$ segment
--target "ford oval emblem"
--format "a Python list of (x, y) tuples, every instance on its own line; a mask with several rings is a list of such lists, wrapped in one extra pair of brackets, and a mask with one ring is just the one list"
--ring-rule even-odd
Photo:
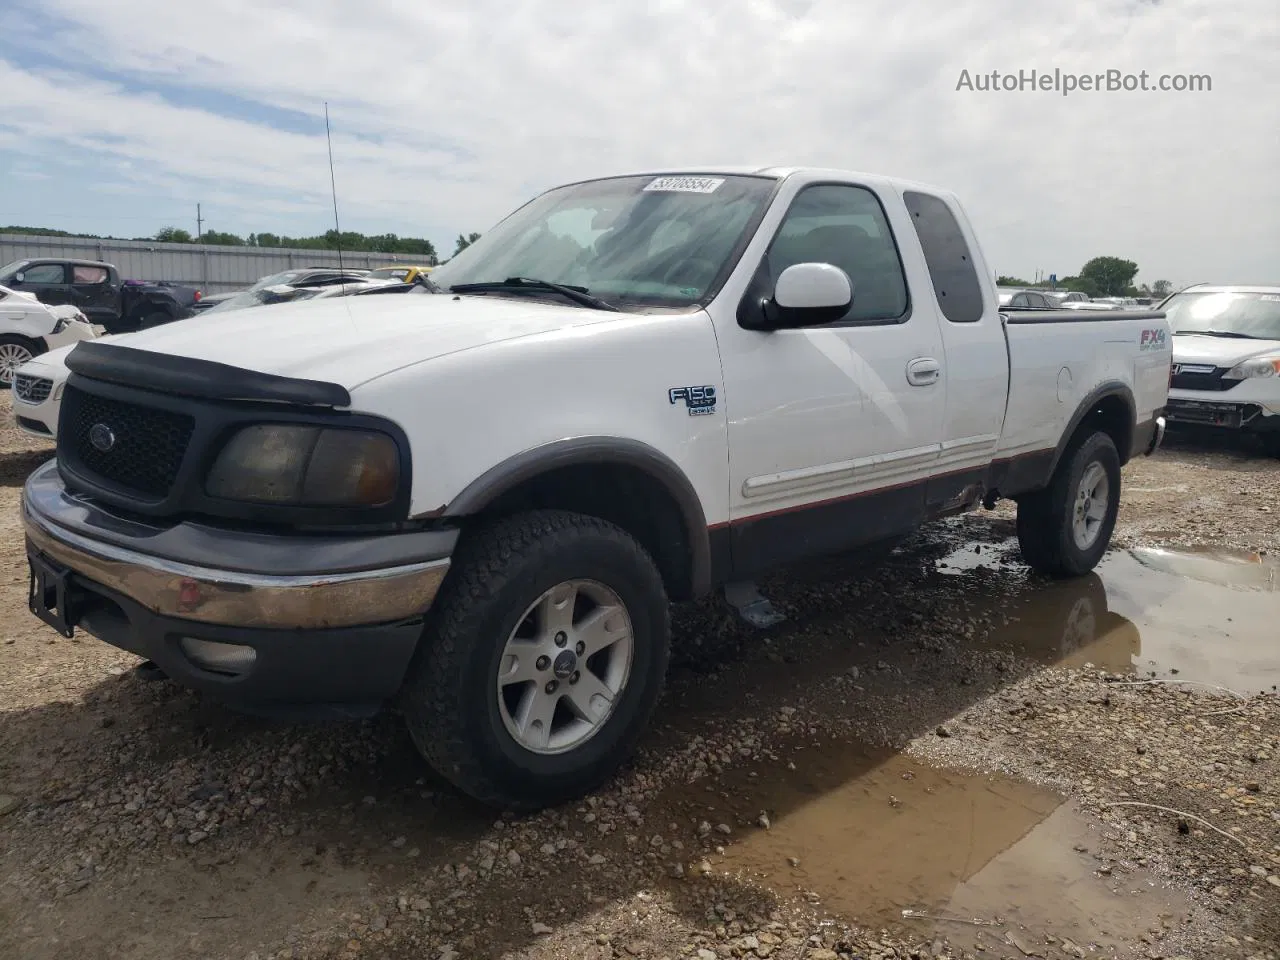
[(106, 453), (113, 449), (116, 443), (116, 436), (108, 425), (101, 423), (96, 423), (89, 429), (89, 442), (99, 452)]

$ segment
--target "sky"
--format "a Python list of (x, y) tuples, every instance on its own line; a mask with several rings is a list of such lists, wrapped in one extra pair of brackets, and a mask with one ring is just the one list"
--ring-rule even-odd
[[(1273, 0), (991, 0), (963, 5), (931, 0), (470, 0), (446, 4), (427, 0), (200, 0), (5, 0), (0, 6), (0, 222), (131, 237), (172, 225), (194, 231), (197, 202), (207, 229), (309, 235), (333, 226), (323, 104), (329, 102), (340, 220), (344, 229), (427, 237), (447, 256), (460, 232), (483, 231), (531, 196), (558, 183), (599, 175), (715, 165), (819, 165), (909, 178), (946, 187), (961, 197), (994, 272), (1022, 277), (1074, 274), (1090, 256), (1119, 256), (1139, 263), (1138, 282), (1280, 281), (1280, 9)], [(1042, 74), (1146, 73), (1153, 89), (1162, 75), (1209, 75), (1211, 91), (979, 90), (981, 74)]]

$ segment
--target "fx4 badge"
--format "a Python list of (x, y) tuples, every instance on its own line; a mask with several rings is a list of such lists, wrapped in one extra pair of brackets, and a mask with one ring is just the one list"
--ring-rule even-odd
[(668, 390), (669, 402), (673, 405), (680, 401), (684, 401), (690, 416), (714, 414), (716, 408), (717, 398), (715, 386), (697, 386), (673, 387)]
[(1165, 347), (1167, 340), (1167, 336), (1165, 330), (1158, 328), (1142, 330), (1140, 337), (1140, 350), (1144, 351), (1153, 350), (1159, 350)]

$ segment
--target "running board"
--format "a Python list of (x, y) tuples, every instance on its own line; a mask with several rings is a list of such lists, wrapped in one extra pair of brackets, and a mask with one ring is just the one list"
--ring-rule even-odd
[(753, 581), (740, 581), (724, 585), (724, 598), (748, 624), (758, 629), (765, 629), (787, 620), (786, 616), (778, 611), (769, 600), (760, 593)]

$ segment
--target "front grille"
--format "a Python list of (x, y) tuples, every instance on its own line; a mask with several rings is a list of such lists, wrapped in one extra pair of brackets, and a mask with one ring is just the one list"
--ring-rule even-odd
[[(1176, 389), (1218, 392), (1229, 390), (1241, 382), (1237, 380), (1225, 380), (1222, 376), (1229, 368), (1221, 368), (1204, 365), (1189, 364), (1183, 365), (1175, 364), (1170, 387)], [(1180, 366), (1192, 367), (1194, 371), (1180, 370)]]
[(40, 404), (47, 400), (52, 390), (53, 381), (47, 378), (18, 374), (14, 377), (13, 390), (15, 396), (19, 401), (34, 405)]
[(87, 469), (110, 483), (160, 500), (168, 495), (177, 477), (195, 426), (192, 416), (101, 397), (68, 386), (65, 394), (59, 432), (75, 458)]

